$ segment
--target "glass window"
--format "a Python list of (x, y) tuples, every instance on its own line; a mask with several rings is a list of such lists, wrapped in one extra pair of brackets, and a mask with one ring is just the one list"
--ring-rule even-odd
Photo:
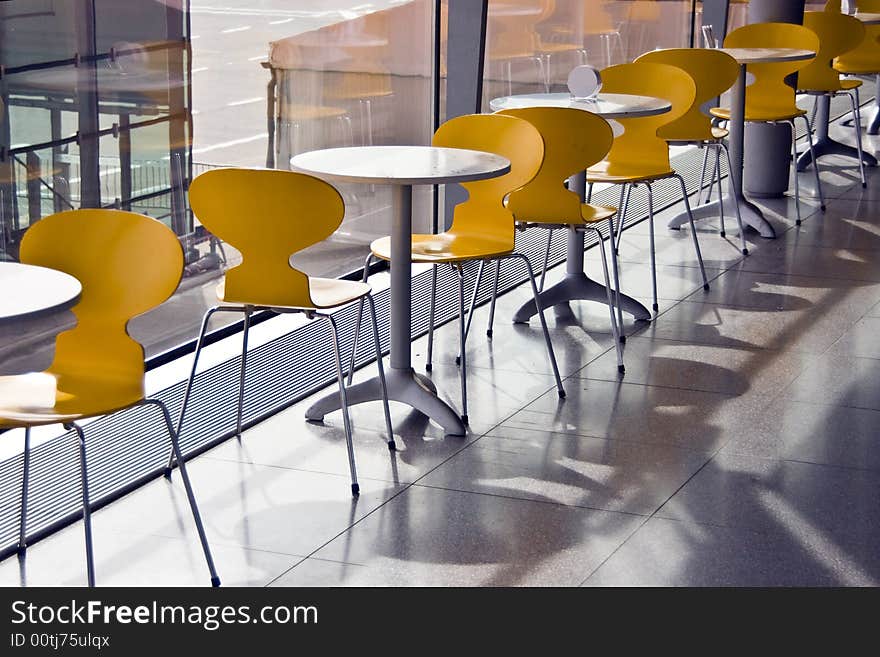
[[(21, 236), (30, 224), (55, 211), (83, 207), (115, 207), (147, 214), (166, 223), (179, 235), (188, 259), (179, 292), (168, 303), (132, 323), (132, 332), (153, 355), (195, 338), (204, 311), (215, 302), (215, 286), (225, 269), (236, 264), (239, 254), (207, 233), (188, 208), (186, 190), (192, 177), (210, 168), (228, 166), (288, 168), (291, 155), (307, 150), (345, 145), (429, 143), (433, 128), (433, 0), (382, 0), (370, 3), (341, 0), (229, 0), (216, 5), (182, 0), (10, 0), (0, 3), (0, 63), (3, 67), (0, 180), (3, 258), (16, 259)], [(390, 189), (378, 186), (340, 185), (347, 206), (343, 228), (329, 240), (296, 257), (294, 263), (316, 276), (337, 276), (361, 268), (370, 240), (390, 232)], [(34, 331), (31, 366), (44, 366), (51, 355), (52, 337), (68, 318)], [(415, 197), (416, 230), (430, 230), (433, 216), (431, 189), (421, 188)], [(0, 336), (0, 349), (13, 346), (18, 337)]]

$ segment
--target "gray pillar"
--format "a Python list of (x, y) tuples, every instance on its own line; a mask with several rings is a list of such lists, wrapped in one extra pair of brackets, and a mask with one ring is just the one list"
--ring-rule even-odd
[[(446, 119), (481, 111), (486, 24), (488, 0), (448, 0), (447, 78), (446, 95)], [(466, 200), (467, 195), (459, 185), (447, 185), (445, 195), (445, 228), (451, 224), (452, 210), (456, 204)]]
[(86, 208), (95, 208), (101, 206), (101, 194), (99, 169), (98, 106), (98, 97), (96, 63), (93, 59), (96, 53), (96, 14), (94, 0), (84, 0), (76, 3), (75, 13), (77, 42), (77, 53), (80, 59), (78, 70), (79, 81), (77, 91), (79, 109), (78, 116), (78, 124), (80, 164), (80, 206)]
[[(762, 197), (781, 197), (788, 188), (791, 144), (789, 126), (784, 124), (747, 124), (745, 135), (745, 150), (746, 157), (743, 181), (746, 191), (755, 196)], [(769, 22), (784, 22), (802, 24), (805, 5), (805, 0), (751, 0), (749, 7), (749, 19), (750, 23)]]

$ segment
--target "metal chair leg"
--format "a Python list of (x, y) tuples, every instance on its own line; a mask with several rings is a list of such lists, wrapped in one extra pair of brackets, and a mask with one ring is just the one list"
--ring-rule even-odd
[(19, 532), (18, 553), (20, 556), (25, 554), (27, 548), (26, 541), (28, 498), (31, 453), (30, 446), (30, 427), (25, 427), (23, 461), (20, 524)]
[(493, 334), (493, 327), (496, 304), (498, 293), (500, 274), (501, 261), (499, 258), (495, 263), (495, 273), (493, 285), (493, 290), (491, 299), (489, 312), (488, 325), (486, 333), (489, 338), (492, 338)]
[[(609, 226), (609, 236), (610, 242), (612, 263), (615, 285), (615, 305), (617, 309), (620, 338), (621, 343), (626, 341), (626, 337), (623, 331), (622, 307), (621, 303), (618, 256), (617, 250), (614, 246), (615, 238), (614, 216), (608, 218)], [(624, 217), (618, 211), (618, 221), (621, 232)], [(621, 186), (621, 204), (617, 207), (621, 207), (623, 198), (624, 190)]]
[(861, 121), (859, 108), (856, 96), (857, 89), (850, 92), (846, 93), (850, 100), (853, 108), (854, 126), (857, 150), (859, 161), (860, 177), (863, 189), (867, 187), (861, 130)]
[(539, 316), (548, 352), (548, 356), (555, 376), (558, 394), (560, 398), (565, 398), (566, 394), (562, 383), (545, 316), (543, 305), (541, 302), (536, 280), (531, 264), (528, 259), (524, 254), (512, 254), (510, 257), (520, 258), (525, 263), (529, 277), (536, 308)]
[[(796, 208), (796, 225), (798, 226), (802, 225), (802, 220), (800, 206), (800, 201), (799, 178), (796, 164), (798, 159), (796, 130), (794, 122), (793, 120), (789, 122), (791, 128), (792, 144), (792, 152), (793, 172), (795, 192)], [(816, 164), (814, 160), (813, 164)]]
[(464, 276), (462, 267), (460, 263), (456, 263), (456, 267), (458, 276), (459, 297), (459, 326), (460, 348), (460, 356), (457, 361), (460, 365), (460, 379), (462, 403), (462, 414), (461, 419), (464, 424), (468, 424), (467, 391), (467, 363), (466, 354), (465, 307)]
[(320, 315), (330, 323), (333, 348), (337, 369), (337, 375), (339, 388), (340, 402), (347, 447), (351, 479), (351, 489), (354, 496), (359, 495), (359, 486), (357, 478), (351, 427), (345, 382), (345, 378), (343, 373), (340, 348), (337, 327), (335, 321), (331, 315)]
[(425, 369), (430, 372), (432, 369), (433, 345), (434, 341), (434, 329), (437, 289), (438, 265), (432, 265), (431, 286), (430, 303), (427, 352)]
[(698, 238), (697, 231), (688, 196), (684, 180), (679, 174), (675, 174), (674, 178), (677, 178), (681, 186), (683, 198), (688, 216), (695, 250), (697, 256), (703, 282), (703, 289), (708, 292), (710, 288), (707, 278)]
[(146, 399), (142, 403), (146, 405), (155, 405), (161, 410), (172, 444), (172, 449), (176, 457), (190, 508), (197, 531), (211, 579), (212, 587), (220, 587), (220, 580), (215, 565), (191, 483), (179, 443), (179, 435), (175, 430), (167, 406), (160, 399)]
[(614, 340), (617, 354), (619, 373), (624, 373), (625, 369), (623, 359), (622, 345), (620, 341), (620, 334), (615, 312), (614, 304), (612, 298), (611, 285), (603, 238), (599, 229), (595, 226), (591, 226), (586, 229), (595, 231), (598, 237), (598, 244), (600, 252), (603, 270), (612, 331), (612, 335)]
[[(468, 311), (467, 312), (467, 320), (465, 328), (465, 342), (469, 334), (477, 297), (481, 283), (486, 262), (487, 261), (480, 261), (477, 277), (473, 288), (472, 295)], [(461, 352), (456, 359), (456, 364), (460, 364)]]
[(653, 192), (651, 183), (646, 183), (648, 198), (648, 208), (649, 214), (648, 218), (649, 226), (649, 235), (650, 261), (652, 280), (653, 302), (653, 309), (655, 313), (659, 312), (658, 293), (656, 266), (655, 243), (654, 215), (653, 204)]
[(244, 396), (245, 392), (245, 382), (250, 320), (253, 310), (253, 306), (245, 306), (245, 312), (242, 345), (242, 352), (240, 362), (239, 391), (237, 409), (236, 432), (236, 438), (241, 439)]
[[(748, 255), (748, 250), (739, 202), (737, 198), (733, 184), (733, 178), (729, 174), (728, 179), (730, 190), (730, 196), (734, 203), (738, 227), (740, 232), (741, 240), (741, 251), (745, 257)], [(722, 141), (718, 144), (725, 154), (728, 164), (728, 170), (732, 171), (733, 167), (729, 149)]]
[(376, 313), (375, 302), (371, 294), (368, 294), (366, 298), (369, 304), (377, 362), (377, 366), (382, 392), (382, 400), (388, 438), (387, 442), (389, 450), (395, 451), (396, 449), (390, 411), (383, 361), (383, 357)]
[(719, 204), (720, 223), (721, 225), (720, 236), (725, 239), (726, 236), (726, 232), (724, 206), (724, 198), (722, 184), (721, 157), (720, 148), (716, 146), (715, 169), (715, 177), (717, 180)]
[[(350, 365), (348, 372), (347, 384), (350, 385), (352, 384), (356, 362), (357, 350), (359, 342), (359, 337), (363, 314), (365, 300), (363, 298), (358, 301), (358, 310), (355, 327)], [(372, 259), (372, 253), (369, 253), (365, 260), (363, 271), (362, 282), (367, 283), (369, 274), (369, 270)]]
[(543, 291), (545, 286), (545, 281), (549, 260), (549, 258), (552, 246), (552, 241), (554, 229), (550, 228), (548, 232), (547, 244), (545, 250), (542, 270), (539, 285), (539, 291)]
[[(824, 213), (826, 210), (826, 203), (820, 177), (819, 165), (815, 154), (812, 130), (812, 125), (807, 116), (802, 116), (807, 126), (807, 132), (808, 142), (812, 160), (815, 180), (820, 203), (820, 208)], [(792, 129), (794, 135), (794, 123), (792, 120)]]
[(626, 214), (627, 214), (630, 198), (634, 185), (627, 183), (623, 185), (623, 191), (625, 190), (625, 196), (622, 196), (622, 211), (618, 213), (618, 229), (615, 243), (613, 244), (616, 254), (619, 255), (619, 251), (622, 240), (622, 236)]
[[(197, 343), (192, 366), (185, 391), (176, 429), (177, 435), (181, 435), (186, 411), (190, 400), (201, 351), (203, 347), (210, 319), (215, 312), (241, 312), (241, 309), (237, 307), (226, 307), (216, 306), (209, 309), (204, 315)], [(172, 449), (167, 463), (164, 474), (166, 478), (170, 478), (175, 462), (175, 456)]]
[(704, 154), (701, 170), (700, 185), (698, 195), (698, 205), (702, 205), (704, 203), (703, 198), (705, 187), (705, 180), (708, 164), (709, 151), (708, 146), (703, 146)]
[(95, 586), (95, 575), (93, 545), (90, 502), (88, 481), (86, 447), (85, 438), (82, 428), (75, 423), (65, 423), (64, 428), (68, 431), (72, 429), (76, 432), (79, 443), (80, 468), (83, 509), (88, 584), (89, 588)]

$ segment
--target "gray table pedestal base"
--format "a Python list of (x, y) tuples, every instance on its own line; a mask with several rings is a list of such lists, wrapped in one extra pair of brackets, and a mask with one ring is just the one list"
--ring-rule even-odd
[[(437, 396), (435, 384), (426, 377), (417, 373), (411, 368), (407, 370), (392, 367), (385, 370), (386, 384), (389, 401), (396, 401), (410, 406), (438, 423), (448, 435), (460, 436), (465, 434), (465, 427), (457, 413)], [(347, 389), (347, 399), (350, 406), (362, 403), (382, 400), (381, 385), (377, 376)], [(325, 415), (340, 408), (339, 393), (330, 393), (313, 404), (306, 412), (306, 418), (313, 421), (322, 421)]]
[[(738, 199), (743, 225), (752, 227), (763, 237), (772, 239), (776, 237), (774, 228), (764, 217), (759, 208), (747, 200), (743, 193), (743, 156), (746, 83), (746, 67), (741, 64), (739, 77), (732, 90), (729, 144), (730, 155), (732, 164), (729, 183), (734, 194), (723, 197), (723, 205), (735, 213), (734, 201)], [(717, 217), (721, 214), (721, 203), (715, 201), (692, 209), (695, 220)], [(678, 229), (689, 220), (686, 212), (682, 212), (674, 217), (668, 224), (669, 228)]]
[[(772, 239), (776, 237), (775, 229), (764, 217), (759, 208), (742, 196), (738, 199), (743, 224), (756, 230), (762, 237)], [(726, 194), (722, 203), (716, 200), (700, 206), (694, 207), (692, 211), (695, 220), (720, 217), (723, 204), (725, 210), (725, 216), (728, 216), (728, 212), (735, 212), (734, 198)], [(687, 213), (682, 212), (671, 219), (668, 224), (669, 228), (678, 230), (681, 226), (689, 221)]]
[[(566, 275), (564, 279), (538, 295), (543, 308), (565, 305), (556, 309), (557, 316), (570, 316), (571, 312), (567, 305), (569, 301), (581, 300), (597, 302), (607, 306), (608, 302), (606, 287), (587, 277), (584, 272), (584, 259), (585, 235), (582, 231), (569, 230), (567, 238)], [(651, 320), (651, 314), (641, 303), (621, 293), (620, 299), (621, 308), (638, 320)], [(513, 318), (514, 323), (524, 323), (539, 312), (534, 300), (530, 300), (518, 309)], [(586, 171), (571, 176), (569, 180), (569, 189), (577, 193), (582, 201), (586, 201)]]
[[(830, 97), (822, 96), (817, 99), (818, 104), (815, 124), (816, 134), (814, 145), (814, 150), (816, 158), (828, 155), (839, 155), (859, 160), (858, 149), (836, 141), (829, 136), (830, 105)], [(808, 150), (798, 158), (798, 171), (804, 171), (813, 163), (812, 153)], [(863, 152), (862, 158), (866, 166), (877, 166), (878, 162), (874, 156)], [(871, 125), (877, 124), (880, 128), (880, 117), (876, 108), (875, 114), (871, 121)], [(878, 134), (876, 131), (872, 133), (869, 127), (869, 134)]]
[[(605, 286), (587, 277), (584, 273), (584, 250), (585, 240), (584, 233), (579, 231), (568, 231), (566, 275), (563, 280), (540, 293), (539, 298), (544, 309), (577, 300), (593, 301), (607, 305), (607, 294)], [(637, 320), (651, 320), (651, 313), (638, 301), (621, 293), (620, 297), (622, 310), (630, 314)], [(538, 312), (535, 301), (531, 299), (518, 309), (513, 318), (514, 323), (525, 323)], [(580, 181), (574, 181), (576, 192)]]
[[(390, 366), (385, 370), (386, 384), (389, 400), (405, 403), (423, 413), (443, 427), (448, 435), (465, 435), (465, 426), (457, 413), (437, 396), (435, 386), (429, 379), (415, 373), (411, 365), (411, 293), (412, 221), (412, 185), (393, 185), (392, 190), (393, 222), (391, 236), (390, 290), (391, 302), (391, 332)], [(348, 388), (347, 393), (349, 406), (381, 399), (381, 387), (378, 377)], [(307, 409), (306, 418), (319, 422), (328, 413), (341, 407), (338, 393), (330, 393)]]

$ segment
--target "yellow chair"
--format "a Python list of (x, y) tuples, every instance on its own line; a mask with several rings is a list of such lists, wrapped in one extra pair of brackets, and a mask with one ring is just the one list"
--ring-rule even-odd
[(840, 72), (832, 68), (832, 60), (858, 47), (865, 37), (865, 28), (862, 22), (854, 17), (829, 11), (817, 11), (804, 13), (804, 26), (816, 33), (820, 42), (820, 48), (814, 61), (798, 73), (798, 92), (814, 96), (832, 97), (843, 94), (850, 99), (853, 111), (855, 133), (862, 186), (866, 188), (866, 178), (861, 135), (861, 122), (859, 108), (858, 90), (863, 83), (859, 80), (841, 80)]
[[(714, 175), (709, 187), (709, 192), (717, 176), (719, 198), (722, 204), (720, 208), (721, 222), (721, 236), (725, 237), (723, 198), (720, 170), (720, 154), (724, 152), (728, 163), (728, 170), (732, 169), (729, 151), (724, 141), (730, 132), (726, 129), (713, 126), (710, 118), (702, 112), (702, 106), (718, 97), (735, 84), (739, 74), (739, 65), (734, 58), (720, 50), (710, 49), (677, 48), (649, 52), (636, 59), (636, 63), (657, 63), (675, 66), (687, 72), (696, 84), (696, 96), (689, 110), (682, 116), (658, 129), (657, 135), (671, 144), (694, 144), (705, 149), (700, 185), (700, 200), (702, 204), (702, 193), (707, 165), (709, 147), (714, 147), (716, 152)], [(749, 255), (739, 205), (735, 203), (736, 216), (740, 233), (742, 254)], [(732, 189), (731, 196), (736, 197)]]
[(566, 188), (565, 181), (600, 161), (609, 151), (614, 139), (612, 129), (606, 120), (589, 112), (568, 108), (537, 107), (502, 111), (498, 114), (524, 119), (537, 128), (543, 137), (545, 150), (544, 162), (536, 177), (523, 187), (510, 194), (507, 206), (513, 213), (519, 228), (541, 227), (551, 231), (561, 227), (571, 230), (594, 231), (598, 236), (612, 330), (617, 350), (619, 372), (624, 373), (623, 357), (611, 291), (611, 285), (602, 234), (597, 226), (607, 219), (609, 223), (609, 235), (613, 235), (613, 218), (617, 208), (583, 204), (577, 193)]
[[(633, 94), (657, 97), (669, 101), (673, 108), (667, 113), (654, 116), (617, 119), (625, 131), (615, 139), (610, 151), (603, 161), (586, 170), (590, 193), (595, 183), (621, 184), (621, 206), (625, 188), (646, 185), (648, 191), (650, 243), (654, 312), (659, 311), (657, 287), (653, 218), (653, 182), (674, 177), (680, 184), (683, 198), (690, 221), (693, 241), (702, 274), (704, 289), (709, 289), (685, 184), (681, 176), (672, 169), (669, 158), (669, 146), (666, 140), (658, 134), (662, 128), (685, 116), (692, 108), (696, 95), (696, 84), (688, 73), (679, 68), (665, 64), (641, 62), (613, 66), (602, 70), (603, 92)], [(616, 248), (612, 248), (612, 257), (615, 274), (615, 286), (619, 289)], [(622, 232), (626, 208), (619, 213), (618, 231)], [(622, 310), (618, 303), (618, 324), (622, 327)]]
[(0, 429), (25, 428), (25, 441), (19, 549), (23, 553), (26, 548), (27, 510), (30, 455), (30, 427), (59, 423), (78, 436), (88, 579), (90, 587), (95, 581), (85, 433), (77, 421), (140, 405), (155, 405), (162, 411), (214, 587), (220, 584), (170, 414), (162, 400), (144, 398), (144, 348), (126, 332), (129, 320), (161, 304), (176, 290), (183, 272), (183, 253), (176, 235), (160, 222), (138, 214), (113, 210), (82, 209), (58, 213), (44, 218), (30, 227), (21, 241), (20, 258), (23, 263), (57, 269), (78, 278), (82, 285), (82, 296), (72, 310), (78, 320), (75, 327), (56, 336), (53, 364), (44, 372), (0, 377)]
[[(745, 111), (745, 122), (788, 123), (791, 129), (797, 218), (796, 223), (801, 225), (799, 180), (797, 174), (797, 140), (795, 119), (802, 118), (807, 126), (807, 134), (810, 150), (813, 155), (815, 180), (822, 210), (825, 211), (825, 201), (813, 148), (812, 125), (806, 111), (796, 105), (795, 89), (786, 82), (786, 78), (809, 66), (813, 59), (773, 63), (749, 64), (749, 71), (754, 77), (754, 82), (746, 88)], [(744, 26), (728, 34), (724, 42), (725, 48), (794, 48), (818, 52), (820, 48), (819, 37), (812, 31), (800, 25), (785, 23), (758, 23)], [(729, 120), (731, 115), (730, 108), (713, 108), (710, 113), (719, 119)]]
[[(521, 259), (526, 267), (537, 306), (550, 362), (555, 376), (559, 397), (565, 395), (544, 314), (538, 296), (538, 289), (530, 262), (523, 254), (515, 253), (515, 229), (514, 216), (504, 204), (505, 197), (511, 192), (530, 182), (540, 170), (544, 157), (543, 139), (537, 129), (524, 120), (498, 115), (465, 115), (447, 121), (437, 129), (432, 142), (434, 146), (477, 150), (500, 154), (511, 162), (511, 172), (499, 177), (461, 184), (469, 194), (468, 200), (455, 206), (452, 224), (448, 230), (438, 234), (413, 234), (412, 262), (433, 265), (428, 352), (426, 369), (431, 371), (432, 361), (434, 311), (437, 286), (437, 265), (450, 265), (458, 274), (460, 345), (459, 363), (462, 399), (462, 421), (468, 423), (466, 354), (465, 297), (463, 264), (469, 261), (480, 261), (480, 269), (474, 291), (476, 295), (486, 261), (513, 258)], [(365, 282), (373, 257), (387, 261), (391, 260), (390, 237), (384, 237), (374, 241), (364, 267)], [(355, 338), (356, 346), (360, 322), (359, 317)]]
[[(838, 56), (834, 61), (833, 67), (842, 74), (848, 76), (863, 76), (876, 75), (878, 84), (880, 81), (880, 25), (876, 24), (864, 24), (865, 36), (857, 47)], [(859, 12), (880, 13), (880, 0), (859, 0), (858, 5)], [(875, 118), (868, 124), (867, 134), (878, 134), (878, 118), (879, 114), (875, 114)], [(825, 11), (840, 13), (840, 4), (839, 0), (835, 4), (833, 0), (826, 5)], [(856, 93), (858, 101), (858, 91)]]
[(357, 300), (369, 301), (375, 339), (389, 449), (394, 450), (395, 446), (382, 364), (374, 302), (369, 285), (351, 281), (311, 277), (289, 265), (292, 255), (329, 237), (341, 225), (345, 205), (338, 191), (328, 183), (308, 175), (285, 171), (224, 168), (206, 171), (193, 181), (189, 191), (190, 204), (199, 221), (214, 235), (242, 252), (242, 263), (228, 271), (217, 292), (220, 303), (205, 313), (178, 423), (178, 433), (181, 430), (209, 320), (217, 312), (242, 313), (244, 317), (236, 429), (236, 435), (241, 437), (249, 327), (254, 311), (269, 310), (280, 313), (304, 313), (309, 319), (324, 318), (329, 323), (335, 360), (353, 494), (359, 493), (351, 430), (336, 322), (327, 311)]

